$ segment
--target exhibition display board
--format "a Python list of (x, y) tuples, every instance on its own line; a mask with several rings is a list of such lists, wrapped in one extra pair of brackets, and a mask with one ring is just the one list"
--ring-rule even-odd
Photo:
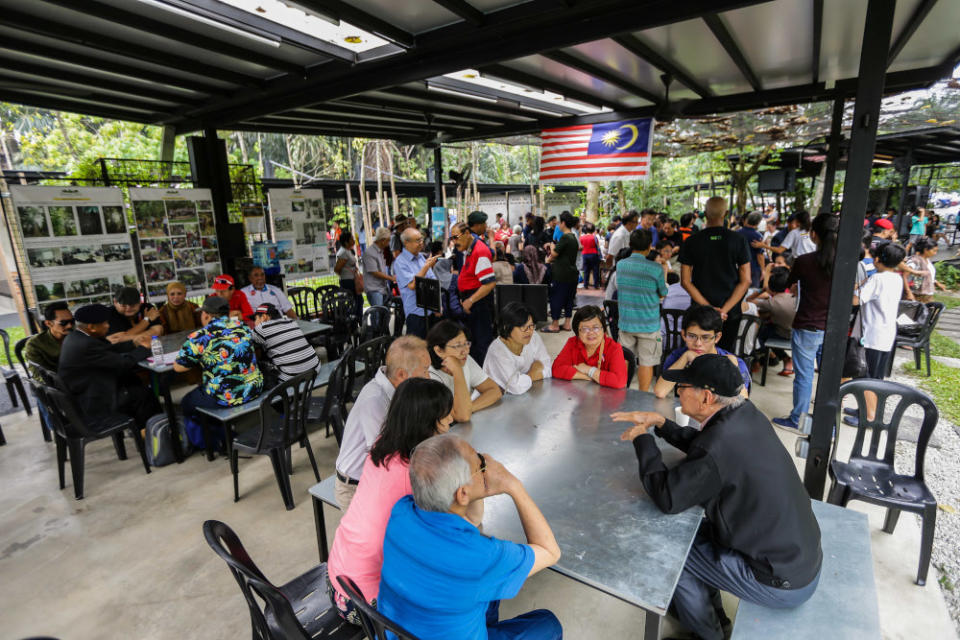
[(29, 282), (23, 282), (30, 304), (42, 307), (49, 302), (64, 300), (72, 307), (93, 303), (111, 304), (113, 291), (123, 286), (139, 286), (121, 190), (109, 187), (74, 187), (9, 185), (16, 214), (10, 217), (14, 241), (19, 243)]
[(281, 272), (291, 280), (328, 275), (332, 267), (332, 248), (327, 239), (327, 218), (322, 189), (271, 189), (268, 194), (276, 247), (275, 259), (280, 263)]
[(129, 192), (138, 234), (141, 261), (147, 288), (146, 295), (150, 301), (164, 301), (167, 283), (180, 280), (186, 287), (188, 297), (206, 295), (211, 291), (212, 279), (222, 273), (210, 189), (175, 189), (130, 187)]

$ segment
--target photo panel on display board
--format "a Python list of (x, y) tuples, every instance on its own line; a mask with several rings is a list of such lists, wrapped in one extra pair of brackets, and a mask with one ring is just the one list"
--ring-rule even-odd
[(326, 203), (321, 189), (273, 189), (268, 192), (275, 241), (277, 245), (277, 256), (283, 272), (299, 279), (307, 277), (329, 275), (330, 265), (328, 258)]
[(114, 281), (138, 286), (131, 242), (121, 190), (113, 187), (58, 187), (27, 185), (9, 185), (16, 213), (11, 219), (14, 241), (22, 248), (23, 264), (30, 286), (23, 287), (30, 305), (37, 304), (42, 308), (46, 303), (64, 300), (73, 308), (104, 297), (109, 303), (112, 293), (110, 283)]

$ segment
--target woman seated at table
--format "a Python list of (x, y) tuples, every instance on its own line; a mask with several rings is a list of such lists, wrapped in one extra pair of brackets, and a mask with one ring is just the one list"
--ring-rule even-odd
[(607, 335), (607, 329), (602, 310), (598, 306), (588, 305), (578, 309), (572, 320), (574, 334), (566, 343), (554, 361), (552, 367), (553, 378), (568, 380), (591, 380), (603, 386), (615, 388), (624, 388), (627, 383), (627, 366), (622, 347), (619, 343)]
[(469, 354), (471, 344), (468, 340), (462, 326), (450, 320), (442, 320), (427, 333), (427, 346), (431, 358), (430, 377), (434, 380), (441, 382), (453, 393), (453, 416), (456, 421), (461, 422), (469, 421), (473, 412), (490, 406), (498, 401), (502, 395), (500, 388), (483, 370)]
[(500, 336), (491, 343), (482, 368), (505, 393), (521, 394), (529, 390), (533, 382), (551, 377), (551, 360), (542, 339), (535, 331), (535, 322), (531, 311), (527, 306), (519, 302), (508, 303), (501, 311), (498, 330)]
[[(447, 432), (452, 421), (453, 396), (441, 382), (419, 378), (409, 378), (398, 386), (391, 401), (383, 429), (366, 458), (360, 483), (352, 500), (337, 529), (329, 556), (327, 591), (342, 617), (353, 624), (361, 624), (351, 601), (340, 590), (336, 577), (343, 575), (353, 579), (366, 599), (374, 606), (378, 595), (383, 555), (382, 543), (392, 508), (401, 497), (412, 493), (408, 469), (410, 456), (416, 445), (434, 435)], [(467, 516), (478, 526), (483, 514), (482, 500)]]
[(167, 301), (159, 309), (160, 319), (166, 335), (182, 331), (193, 331), (201, 326), (199, 320), (200, 310), (198, 305), (186, 299), (186, 286), (180, 282), (170, 282), (166, 288)]
[[(705, 354), (717, 354), (727, 356), (730, 361), (737, 365), (744, 382), (741, 394), (746, 398), (752, 380), (748, 368), (742, 359), (719, 347), (717, 343), (722, 335), (721, 330), (723, 323), (720, 313), (714, 307), (693, 304), (685, 313), (682, 320), (682, 325), (684, 344), (668, 354), (663, 363), (663, 370), (685, 368), (699, 356)], [(664, 398), (673, 390), (675, 383), (666, 380), (661, 376), (655, 384), (654, 393), (659, 398)]]

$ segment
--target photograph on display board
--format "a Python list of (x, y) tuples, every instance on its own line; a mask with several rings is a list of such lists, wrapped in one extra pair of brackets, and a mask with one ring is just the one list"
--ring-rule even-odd
[(214, 249), (218, 248), (218, 242), (216, 236), (210, 237), (202, 237), (201, 241), (201, 245), (203, 249)]
[(62, 300), (66, 298), (64, 286), (62, 282), (56, 282), (54, 283), (44, 283), (35, 285), (35, 291), (38, 302), (44, 302), (58, 300)]
[(129, 243), (111, 243), (111, 244), (102, 244), (103, 257), (106, 262), (118, 262), (128, 260), (132, 260), (133, 257), (131, 247)]
[(322, 209), (323, 201), (319, 199), (311, 199), (305, 201), (305, 213), (307, 219), (315, 219), (317, 220), (322, 219), (323, 215)]
[(66, 282), (66, 297), (71, 299), (81, 297), (86, 295), (83, 288), (84, 281), (80, 280)]
[(276, 216), (274, 219), (274, 227), (276, 233), (292, 233), (294, 229), (294, 222), (292, 217), (288, 216)]
[(305, 208), (305, 205), (303, 201), (292, 201), (291, 204), (291, 210), (294, 212), (304, 212)]
[(152, 201), (133, 201), (133, 207), (139, 233), (141, 238), (158, 237), (163, 237), (167, 236), (166, 214), (163, 201), (159, 200)]
[(219, 264), (204, 264), (204, 271), (208, 287), (212, 287), (214, 278), (222, 274)]
[(92, 278), (83, 281), (83, 288), (85, 295), (92, 295), (107, 294), (111, 293), (110, 283), (108, 278)]
[[(197, 209), (193, 201), (175, 201), (166, 203), (167, 215), (168, 223), (172, 224), (174, 223), (197, 222)], [(175, 234), (171, 230), (171, 236)]]
[(166, 239), (150, 239), (140, 241), (141, 253), (141, 258), (143, 262), (151, 262), (174, 259), (170, 240)]
[(203, 250), (203, 255), (204, 263), (218, 263), (220, 258), (218, 250), (214, 249), (209, 250)]
[(144, 264), (145, 279), (149, 282), (167, 281), (175, 279), (176, 274), (174, 262), (160, 262)]
[(72, 206), (48, 206), (48, 212), (54, 236), (77, 236), (77, 227), (74, 215), (74, 210)]
[(162, 283), (151, 283), (147, 285), (147, 298), (155, 298), (166, 297), (166, 288), (168, 283), (164, 282)]
[(127, 233), (127, 222), (123, 208), (119, 206), (104, 206), (102, 209), (107, 234)]
[(281, 261), (290, 260), (294, 258), (293, 244), (291, 240), (281, 240), (276, 243), (276, 259)]
[(62, 256), (62, 261), (65, 266), (71, 265), (92, 264), (99, 262), (104, 262), (104, 257), (102, 248), (98, 245), (72, 245), (61, 248)]
[(201, 211), (199, 214), (199, 222), (201, 235), (206, 236), (215, 236), (216, 234), (213, 213), (211, 212), (205, 212)]
[(63, 262), (60, 248), (27, 248), (28, 261), (31, 267), (40, 268), (63, 266)]
[(44, 207), (38, 206), (22, 206), (17, 208), (21, 231), (24, 238), (36, 238), (49, 237), (50, 235)]
[(182, 250), (174, 250), (174, 256), (177, 269), (195, 268), (203, 266), (203, 255), (201, 250), (197, 249), (184, 249)]
[(190, 235), (183, 237), (175, 237), (171, 238), (172, 245), (174, 250), (185, 249), (200, 248), (200, 240), (198, 236), (194, 235)]
[(104, 229), (100, 214), (100, 207), (96, 206), (77, 206), (76, 210), (79, 221), (80, 235), (104, 235)]
[(212, 211), (212, 202), (209, 200), (197, 200), (196, 203), (196, 208), (200, 211)]
[(198, 269), (178, 270), (177, 275), (178, 280), (183, 283), (188, 290), (193, 290), (206, 288), (206, 275), (203, 268)]

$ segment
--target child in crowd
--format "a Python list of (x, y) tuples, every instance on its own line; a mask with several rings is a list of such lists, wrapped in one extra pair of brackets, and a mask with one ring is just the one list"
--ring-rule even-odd
[[(764, 290), (747, 299), (755, 302), (760, 317), (764, 322), (759, 331), (757, 339), (761, 347), (765, 345), (766, 341), (774, 337), (790, 340), (793, 321), (796, 311), (796, 296), (791, 292), (787, 282), (789, 278), (789, 269), (782, 266), (778, 267), (768, 264), (764, 271)], [(774, 349), (774, 353), (778, 360), (783, 362), (783, 368), (778, 375), (789, 376), (794, 374), (791, 357), (782, 349)]]
[[(903, 280), (897, 269), (905, 257), (905, 249), (898, 244), (888, 243), (879, 248), (875, 257), (876, 274), (867, 279), (855, 294), (853, 304), (860, 304), (859, 319), (854, 323), (853, 336), (859, 339), (864, 348), (868, 377), (879, 379), (885, 378), (897, 331), (897, 316), (903, 288)], [(868, 414), (872, 414), (870, 403), (868, 397)]]
[(938, 253), (938, 246), (936, 241), (929, 237), (923, 237), (917, 241), (914, 247), (915, 253), (906, 263), (911, 270), (909, 280), (910, 289), (913, 293), (916, 300), (924, 303), (933, 301), (934, 292), (937, 287), (946, 291), (946, 286), (936, 280), (936, 268), (932, 258)]

